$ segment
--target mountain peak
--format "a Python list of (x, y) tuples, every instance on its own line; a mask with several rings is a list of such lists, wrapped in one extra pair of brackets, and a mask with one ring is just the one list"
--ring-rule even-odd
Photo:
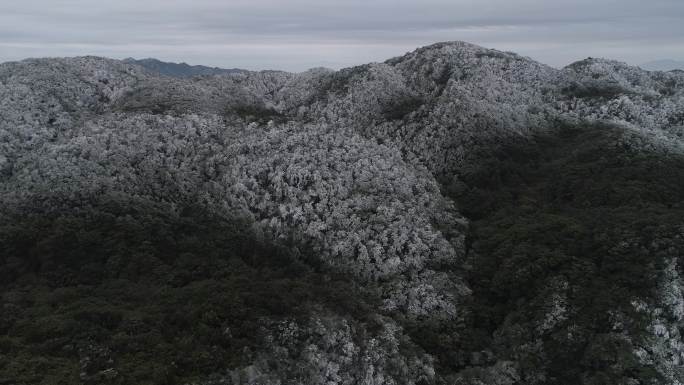
[(491, 58), (523, 60), (532, 61), (534, 60), (519, 55), (512, 52), (506, 52), (488, 48), (463, 41), (446, 41), (436, 43), (421, 47), (398, 58), (390, 59), (391, 60), (400, 59), (404, 57), (409, 57), (422, 55), (433, 56), (458, 56), (476, 58), (480, 58), (487, 57)]

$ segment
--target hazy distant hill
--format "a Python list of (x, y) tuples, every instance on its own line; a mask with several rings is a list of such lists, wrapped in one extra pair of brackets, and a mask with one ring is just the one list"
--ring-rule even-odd
[(642, 64), (640, 67), (646, 70), (653, 71), (663, 71), (680, 70), (684, 70), (684, 61), (679, 61), (667, 59), (661, 60), (652, 61)]
[(140, 59), (129, 58), (124, 60), (124, 62), (137, 64), (162, 75), (176, 77), (190, 77), (202, 75), (216, 75), (242, 73), (246, 72), (246, 70), (238, 69), (228, 69), (198, 65), (190, 65), (186, 63), (177, 63), (160, 61), (160, 60), (152, 58)]

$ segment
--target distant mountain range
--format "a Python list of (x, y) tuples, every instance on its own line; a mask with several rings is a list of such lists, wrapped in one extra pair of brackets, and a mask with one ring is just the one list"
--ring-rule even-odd
[(136, 64), (156, 73), (166, 76), (177, 77), (181, 78), (206, 75), (219, 75), (228, 74), (243, 73), (247, 70), (232, 68), (234, 69), (228, 69), (198, 65), (190, 65), (186, 63), (180, 63), (166, 62), (151, 58), (140, 59), (128, 58), (124, 60), (124, 62)]
[(679, 61), (667, 59), (661, 60), (652, 61), (645, 63), (640, 66), (643, 69), (651, 71), (663, 71), (680, 70), (684, 70), (684, 61)]

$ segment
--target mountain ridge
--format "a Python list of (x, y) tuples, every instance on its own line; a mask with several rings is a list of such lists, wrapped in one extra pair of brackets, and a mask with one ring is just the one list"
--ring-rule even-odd
[(235, 68), (231, 69), (227, 69), (216, 67), (210, 67), (202, 65), (190, 65), (184, 62), (181, 63), (167, 62), (152, 58), (139, 59), (127, 58), (122, 62), (137, 64), (149, 70), (163, 75), (177, 77), (209, 76), (220, 75), (228, 75), (245, 72), (245, 70)]
[(653, 71), (663, 71), (684, 70), (684, 61), (680, 61), (668, 59), (663, 59), (661, 60), (657, 60), (648, 62), (639, 66), (642, 68)]

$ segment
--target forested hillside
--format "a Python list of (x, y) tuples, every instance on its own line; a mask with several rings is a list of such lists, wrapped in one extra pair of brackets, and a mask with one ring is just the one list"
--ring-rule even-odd
[(648, 72), (610, 60), (588, 59), (558, 70), (515, 54), (454, 42), (435, 44), (387, 61), (335, 71), (320, 68), (301, 73), (266, 71), (187, 77), (163, 77), (133, 63), (93, 57), (24, 60), (0, 66), (0, 384), (596, 384), (681, 384), (684, 380), (684, 301), (681, 275), (684, 235), (684, 73)]

